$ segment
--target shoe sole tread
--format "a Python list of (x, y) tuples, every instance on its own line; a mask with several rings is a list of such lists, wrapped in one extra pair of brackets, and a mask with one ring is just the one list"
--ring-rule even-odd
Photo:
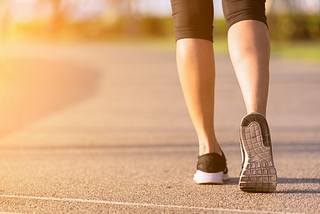
[(277, 179), (276, 170), (274, 166), (272, 155), (271, 147), (265, 147), (263, 141), (262, 133), (261, 132), (261, 128), (258, 122), (254, 121), (245, 127), (241, 127), (241, 142), (246, 159), (241, 174), (239, 182), (240, 190), (248, 192), (272, 192), (275, 190), (277, 183)]

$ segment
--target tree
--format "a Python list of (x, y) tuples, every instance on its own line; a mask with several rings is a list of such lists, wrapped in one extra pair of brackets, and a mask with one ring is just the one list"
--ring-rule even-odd
[(0, 0), (0, 39), (2, 40), (6, 39), (10, 24), (10, 11), (8, 7), (8, 3), (7, 0)]
[(52, 9), (51, 15), (49, 19), (48, 28), (48, 32), (47, 30), (48, 36), (52, 39), (56, 39), (58, 36), (61, 25), (64, 18), (64, 13), (60, 9), (61, 4), (62, 0), (38, 0), (36, 6), (43, 4), (50, 4), (50, 5)]
[(52, 10), (51, 16), (49, 20), (48, 27), (48, 33), (51, 38), (52, 39), (56, 39), (58, 36), (65, 21), (66, 21), (68, 13), (70, 13), (71, 12), (73, 7), (75, 7), (78, 2), (78, 0), (74, 1), (54, 0), (37, 0), (37, 4), (48, 4), (51, 6)]
[[(125, 26), (125, 33), (130, 36), (136, 36), (139, 32), (139, 26), (136, 15), (133, 9), (135, 5), (136, 5), (138, 1), (136, 0), (105, 0), (108, 8), (106, 10), (106, 16), (107, 18), (111, 18), (112, 20), (111, 24), (115, 24), (115, 20), (124, 19), (126, 23)], [(108, 23), (108, 20), (105, 21)]]

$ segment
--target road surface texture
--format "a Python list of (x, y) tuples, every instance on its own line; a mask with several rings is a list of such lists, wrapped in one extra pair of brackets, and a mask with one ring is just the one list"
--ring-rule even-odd
[(156, 49), (144, 46), (107, 44), (63, 45), (1, 45), (0, 56), (0, 89), (1, 93), (0, 118), (0, 211), (4, 213), (320, 213), (320, 66), (296, 61), (271, 58), (271, 79), (268, 110), (268, 117), (272, 138), (275, 164), (278, 172), (278, 185), (276, 191), (270, 194), (244, 193), (239, 190), (238, 183), (241, 164), (238, 129), (241, 118), (246, 114), (242, 96), (228, 55), (216, 55), (217, 76), (215, 120), (217, 137), (228, 159), (230, 181), (222, 185), (198, 185), (192, 180), (195, 169), (198, 149), (196, 136), (184, 102), (177, 75), (174, 50)]

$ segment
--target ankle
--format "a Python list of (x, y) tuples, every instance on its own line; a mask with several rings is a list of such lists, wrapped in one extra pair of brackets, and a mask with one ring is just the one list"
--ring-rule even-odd
[(208, 153), (215, 153), (220, 154), (221, 150), (220, 145), (217, 143), (209, 143), (207, 144), (199, 143), (199, 154), (200, 156)]
[(262, 114), (265, 118), (266, 116), (266, 109), (264, 108), (258, 109), (260, 108), (250, 108), (247, 110), (247, 114), (255, 113)]

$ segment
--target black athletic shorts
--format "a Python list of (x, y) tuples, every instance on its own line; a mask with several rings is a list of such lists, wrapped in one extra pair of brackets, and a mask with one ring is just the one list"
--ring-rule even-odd
[[(171, 0), (172, 12), (173, 17), (174, 21), (176, 40), (187, 38), (199, 38), (208, 40), (213, 42), (213, 16), (214, 12), (213, 7), (213, 0)], [(265, 12), (265, 0), (222, 0), (223, 10), (225, 18), (227, 23), (227, 27), (230, 28), (234, 24), (240, 21), (245, 20), (255, 20), (263, 22), (267, 25), (267, 22)]]

